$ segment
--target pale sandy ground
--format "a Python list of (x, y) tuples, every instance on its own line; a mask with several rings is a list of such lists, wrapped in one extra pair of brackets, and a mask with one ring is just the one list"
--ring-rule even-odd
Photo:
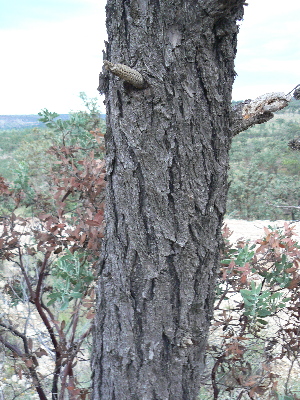
[[(285, 222), (290, 223), (289, 221), (279, 220), (275, 221), (263, 220), (248, 221), (244, 220), (231, 219), (227, 219), (224, 221), (233, 233), (229, 238), (231, 242), (235, 243), (238, 239), (242, 238), (244, 239), (248, 239), (252, 242), (264, 236), (264, 232), (263, 228), (270, 226), (278, 228), (283, 228)], [(290, 226), (295, 226), (294, 232), (298, 235), (294, 239), (300, 241), (300, 221), (298, 222), (292, 222)]]

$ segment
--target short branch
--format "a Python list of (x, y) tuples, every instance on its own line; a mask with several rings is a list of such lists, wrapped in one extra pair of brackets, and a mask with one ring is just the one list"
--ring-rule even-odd
[(273, 118), (274, 114), (273, 113), (286, 107), (291, 99), (292, 97), (283, 93), (279, 92), (273, 92), (260, 96), (254, 100), (247, 100), (241, 103), (239, 103), (232, 108), (231, 119), (232, 123), (231, 125), (232, 137), (256, 124), (264, 123), (268, 121)]
[(10, 350), (14, 353), (20, 357), (24, 356), (23, 355), (22, 351), (15, 345), (12, 344), (8, 342), (1, 336), (0, 337), (0, 343), (2, 343), (6, 348)]

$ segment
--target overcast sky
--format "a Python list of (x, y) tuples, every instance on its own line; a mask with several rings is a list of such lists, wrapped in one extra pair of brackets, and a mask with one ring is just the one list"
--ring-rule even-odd
[[(43, 108), (60, 113), (65, 113), (82, 108), (78, 93), (84, 91), (90, 97), (97, 97), (98, 74), (102, 67), (102, 51), (106, 37), (105, 26), (105, 0), (1, 0), (0, 5), (0, 52), (1, 56), (0, 69), (0, 114), (36, 114)], [(267, 92), (276, 91), (290, 92), (300, 81), (300, 32), (299, 28), (300, 12), (300, 0), (248, 0), (249, 5), (245, 9), (245, 17), (241, 24), (238, 42), (238, 53), (236, 61), (236, 71), (238, 75), (234, 86), (233, 99), (238, 100), (256, 97)], [(103, 113), (104, 107), (100, 101)]]

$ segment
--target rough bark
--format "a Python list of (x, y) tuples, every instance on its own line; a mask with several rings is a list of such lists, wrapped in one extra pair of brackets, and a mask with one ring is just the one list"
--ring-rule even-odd
[(107, 62), (127, 65), (141, 73), (146, 86), (139, 90), (108, 71), (101, 76), (100, 85), (106, 96), (107, 116), (107, 131), (106, 136), (107, 158), (106, 235), (100, 268), (97, 317), (95, 322), (93, 400), (195, 400), (198, 394), (200, 378), (204, 365), (204, 352), (214, 301), (214, 277), (222, 244), (221, 227), (226, 204), (228, 157), (231, 138), (231, 90), (235, 74), (234, 61), (238, 28), (236, 22), (243, 15), (243, 1), (189, 0), (107, 0), (107, 26), (109, 38), (106, 53)]

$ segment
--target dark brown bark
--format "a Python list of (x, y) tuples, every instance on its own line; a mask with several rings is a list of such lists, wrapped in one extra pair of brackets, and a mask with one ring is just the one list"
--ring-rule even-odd
[(106, 233), (100, 270), (97, 317), (95, 323), (95, 334), (93, 368), (94, 372), (93, 400), (195, 400), (198, 394), (200, 377), (204, 366), (204, 353), (209, 326), (213, 311), (214, 289), (214, 277), (222, 244), (221, 227), (226, 203), (228, 158), (231, 136), (231, 90), (235, 74), (234, 61), (238, 28), (235, 21), (243, 15), (243, 1), (147, 0), (107, 0), (107, 24), (109, 39), (106, 56), (109, 62), (124, 64), (140, 72), (145, 80), (145, 88), (139, 90), (107, 71), (101, 77), (101, 90), (105, 91), (107, 111), (107, 168)]

